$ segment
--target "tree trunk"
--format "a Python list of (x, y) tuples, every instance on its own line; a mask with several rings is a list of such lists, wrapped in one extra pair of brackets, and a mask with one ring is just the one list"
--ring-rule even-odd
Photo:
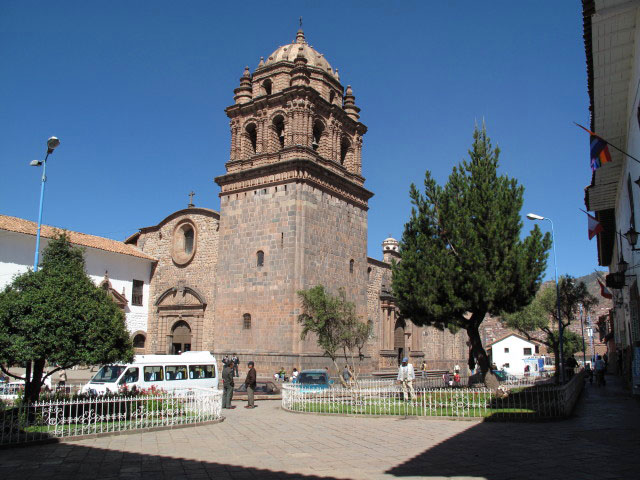
[(480, 367), (482, 378), (485, 378), (490, 369), (489, 360), (482, 344), (479, 332), (479, 326), (483, 319), (486, 313), (482, 313), (474, 313), (470, 319), (470, 323), (466, 330), (471, 344), (471, 352), (478, 366)]
[(24, 397), (25, 401), (28, 403), (32, 395), (31, 391), (33, 387), (32, 386), (32, 361), (27, 361), (25, 367), (25, 375), (24, 380), (25, 384)]
[(28, 374), (25, 375), (25, 394), (24, 398), (27, 403), (33, 403), (38, 400), (42, 384), (42, 380), (45, 364), (45, 359), (40, 359), (28, 363)]

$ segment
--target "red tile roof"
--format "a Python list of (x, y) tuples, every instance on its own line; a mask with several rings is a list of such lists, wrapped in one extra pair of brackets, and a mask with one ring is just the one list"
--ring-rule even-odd
[[(46, 238), (53, 238), (60, 233), (65, 232), (69, 238), (70, 242), (75, 245), (93, 248), (101, 250), (140, 258), (155, 261), (156, 259), (144, 253), (134, 246), (115, 240), (86, 234), (67, 230), (60, 228), (42, 225), (41, 230), (41, 237)], [(0, 230), (3, 230), (35, 236), (37, 232), (37, 223), (20, 218), (3, 215), (0, 215)]]

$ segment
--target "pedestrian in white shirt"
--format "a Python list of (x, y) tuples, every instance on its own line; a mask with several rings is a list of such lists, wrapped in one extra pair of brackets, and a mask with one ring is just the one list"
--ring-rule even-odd
[(415, 395), (413, 384), (413, 381), (415, 378), (414, 368), (412, 364), (408, 363), (408, 357), (403, 357), (402, 364), (399, 368), (397, 380), (401, 383), (402, 387), (403, 394), (405, 401), (408, 397), (412, 401)]

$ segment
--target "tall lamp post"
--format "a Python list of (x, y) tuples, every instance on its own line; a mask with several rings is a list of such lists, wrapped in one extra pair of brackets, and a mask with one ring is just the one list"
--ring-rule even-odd
[(533, 213), (529, 213), (525, 216), (530, 220), (536, 221), (547, 220), (551, 223), (553, 251), (554, 255), (555, 278), (556, 292), (556, 305), (558, 321), (559, 353), (559, 357), (558, 362), (560, 370), (560, 374), (561, 382), (564, 383), (565, 379), (563, 351), (563, 329), (560, 308), (560, 300), (557, 267), (556, 244), (555, 240), (553, 223), (551, 219)]
[(34, 160), (30, 162), (30, 166), (38, 166), (42, 165), (43, 169), (41, 183), (41, 190), (39, 207), (38, 220), (34, 261), (34, 272), (38, 270), (40, 238), (44, 196), (46, 179), (46, 164), (48, 157), (60, 144), (59, 138), (51, 137), (47, 141), (47, 152), (44, 161)]

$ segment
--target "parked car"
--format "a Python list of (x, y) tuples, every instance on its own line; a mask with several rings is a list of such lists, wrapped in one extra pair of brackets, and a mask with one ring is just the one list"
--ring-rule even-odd
[(311, 392), (329, 389), (334, 382), (330, 379), (326, 370), (318, 369), (312, 370), (304, 370), (297, 376), (297, 384), (300, 385), (301, 390), (305, 392)]

